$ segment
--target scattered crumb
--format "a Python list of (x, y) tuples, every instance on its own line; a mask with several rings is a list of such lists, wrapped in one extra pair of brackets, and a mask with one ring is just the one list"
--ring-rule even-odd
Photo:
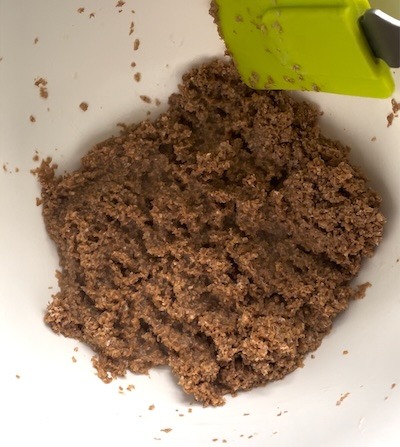
[(243, 416), (248, 416), (251, 414), (249, 413), (244, 413)]
[(140, 95), (140, 99), (144, 102), (150, 104), (152, 103), (150, 102), (152, 102), (150, 97), (146, 95)]
[(312, 358), (310, 359), (315, 359), (315, 355), (313, 354), (312, 353), (310, 357)]
[(51, 286), (48, 287), (49, 291), (50, 290), (54, 288)]
[(72, 356), (72, 362), (75, 363), (77, 362), (77, 358), (76, 360), (75, 356)]
[(78, 347), (74, 347), (74, 352), (78, 352), (79, 350), (79, 348)]
[(399, 257), (396, 261), (396, 263), (399, 263), (400, 259)]
[(140, 45), (140, 41), (139, 39), (135, 39), (134, 43), (133, 44), (133, 50), (136, 51), (138, 50)]
[(129, 35), (132, 35), (134, 31), (134, 24), (133, 20), (130, 24)]
[(126, 388), (126, 390), (130, 392), (135, 389), (135, 386), (133, 384), (129, 384)]
[(136, 72), (134, 75), (134, 78), (136, 82), (140, 82), (141, 78), (141, 74), (140, 72)]
[(43, 204), (43, 200), (41, 198), (37, 197), (36, 198), (36, 206), (39, 206)]
[(148, 410), (152, 411), (153, 410), (155, 409), (155, 405), (153, 404), (151, 404), (148, 408)]
[(341, 404), (350, 394), (351, 393), (347, 392), (343, 394), (342, 394), (338, 401), (336, 402), (336, 406), (340, 406)]
[(119, 0), (115, 6), (117, 8), (119, 8), (125, 5), (125, 1), (121, 0)]
[(0, 57), (0, 63), (3, 59), (3, 57)]
[(95, 18), (95, 14), (93, 11), (91, 14), (90, 12), (89, 18)]
[(282, 411), (281, 411), (275, 416), (279, 416), (278, 417), (282, 415)]
[(35, 154), (32, 159), (34, 162), (38, 162), (39, 160), (39, 155), (37, 154)]
[(342, 354), (344, 355), (348, 355), (349, 353), (349, 351), (347, 350), (343, 350)]
[(20, 375), (18, 374), (17, 374), (14, 376), (18, 379), (20, 379)]
[(397, 102), (393, 97), (391, 101), (392, 107), (392, 111), (395, 115), (399, 110), (400, 112), (400, 102)]
[(151, 111), (147, 111), (146, 114), (146, 116), (150, 116), (151, 115)]
[(185, 415), (181, 413), (177, 416), (182, 417)]
[(278, 434), (277, 430), (276, 432), (275, 430), (272, 434), (274, 435)]
[(172, 430), (172, 428), (165, 428), (160, 430), (160, 431), (167, 433), (171, 432)]
[(2, 167), (3, 167), (3, 171), (6, 172), (8, 172), (7, 165), (7, 163), (4, 163)]
[(136, 65), (136, 62), (132, 62), (131, 65), (132, 68), (136, 67), (137, 63)]
[(318, 85), (314, 84), (312, 86), (312, 90), (316, 92), (320, 92), (321, 90), (321, 89)]
[(397, 112), (400, 110), (400, 103), (398, 102), (393, 98), (392, 97), (391, 103), (392, 107), (392, 111), (391, 113), (387, 115), (387, 127), (389, 127), (391, 126), (393, 122), (395, 117), (399, 117), (398, 116)]
[(192, 413), (192, 409), (190, 407), (188, 410), (188, 413)]
[(388, 400), (388, 396), (385, 396), (384, 400), (386, 400), (384, 401)]
[(47, 99), (48, 97), (48, 91), (46, 86), (48, 82), (47, 81), (47, 80), (41, 77), (39, 78), (37, 78), (34, 83), (35, 86), (39, 87), (40, 96), (44, 99)]
[(19, 172), (19, 168), (17, 166), (15, 169), (16, 174), (17, 173)]
[(248, 439), (250, 439), (254, 436), (252, 435), (250, 435), (249, 434)]
[(79, 106), (81, 110), (85, 112), (86, 110), (87, 112), (88, 107), (89, 107), (87, 103), (85, 102), (81, 102)]
[(37, 36), (34, 40), (34, 44), (37, 44), (39, 42), (39, 38)]
[(35, 86), (46, 85), (47, 85), (47, 81), (43, 78), (42, 77), (35, 79), (35, 83), (34, 81)]
[(131, 12), (133, 14), (135, 14), (135, 10), (132, 9)]
[(30, 114), (29, 120), (30, 118), (30, 122), (35, 123), (36, 121), (36, 120), (35, 116), (31, 115)]
[(372, 284), (369, 282), (367, 282), (358, 287), (357, 295), (356, 293), (355, 298), (356, 299), (361, 299), (365, 296), (366, 290), (370, 287), (372, 287)]
[(371, 138), (371, 141), (374, 142), (378, 139), (374, 136), (374, 137)]
[(394, 383), (391, 385), (391, 389), (394, 389), (396, 387), (396, 383)]
[(227, 443), (227, 441), (228, 440), (224, 439), (223, 438), (222, 443)]
[(212, 440), (213, 442), (217, 442), (218, 440), (218, 438), (213, 438)]
[(160, 438), (155, 437), (152, 439), (159, 441), (162, 439)]
[(86, 10), (85, 9), (84, 7), (81, 7), (77, 9), (77, 12), (81, 14), (82, 13)]
[(155, 100), (155, 104), (156, 106), (160, 106), (161, 105), (161, 101), (157, 98)]
[(121, 128), (121, 132), (120, 130), (121, 133), (127, 131), (128, 129), (128, 128), (127, 124), (126, 124), (122, 122), (118, 122), (116, 125), (116, 126)]

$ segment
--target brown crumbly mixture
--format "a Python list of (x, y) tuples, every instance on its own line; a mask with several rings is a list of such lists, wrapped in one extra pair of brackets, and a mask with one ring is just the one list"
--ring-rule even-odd
[(127, 370), (143, 374), (156, 365), (169, 365), (184, 390), (206, 405), (221, 405), (225, 394), (253, 388), (281, 378), (301, 365), (306, 354), (316, 349), (330, 329), (335, 316), (347, 308), (350, 301), (363, 295), (363, 289), (353, 288), (348, 283), (359, 271), (362, 259), (371, 255), (381, 239), (384, 219), (379, 210), (380, 197), (367, 186), (364, 175), (348, 162), (349, 149), (321, 135), (317, 122), (319, 112), (308, 104), (296, 102), (283, 92), (254, 91), (243, 84), (232, 64), (220, 60), (211, 62), (187, 73), (178, 92), (169, 98), (169, 110), (153, 122), (145, 121), (124, 129), (121, 135), (98, 144), (83, 158), (80, 170), (57, 177), (49, 160), (42, 162), (39, 174), (42, 187), (43, 213), (47, 229), (58, 248), (62, 270), (58, 275), (60, 290), (48, 307), (45, 321), (56, 332), (85, 342), (95, 350), (94, 364), (103, 380), (125, 375)]

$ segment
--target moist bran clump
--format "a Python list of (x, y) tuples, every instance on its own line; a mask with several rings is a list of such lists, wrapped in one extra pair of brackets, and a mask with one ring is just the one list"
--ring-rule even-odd
[(96, 145), (82, 159), (80, 169), (58, 176), (49, 160), (43, 161), (38, 173), (42, 188), (43, 214), (48, 233), (57, 246), (60, 260), (59, 291), (48, 306), (45, 321), (56, 332), (88, 344), (96, 352), (93, 361), (100, 378), (107, 382), (128, 372), (143, 373), (158, 365), (168, 365), (183, 389), (205, 405), (221, 405), (226, 394), (253, 388), (281, 378), (301, 365), (306, 354), (316, 349), (331, 328), (334, 319), (353, 299), (361, 297), (365, 288), (351, 287), (350, 282), (358, 273), (363, 258), (371, 256), (382, 237), (384, 218), (379, 210), (380, 198), (367, 184), (365, 176), (349, 162), (349, 148), (322, 136), (318, 124), (319, 112), (309, 104), (297, 102), (282, 91), (254, 91), (242, 83), (233, 65), (225, 60), (214, 60), (184, 74), (180, 90), (169, 97), (169, 109), (153, 122), (148, 120), (124, 128), (121, 134)]

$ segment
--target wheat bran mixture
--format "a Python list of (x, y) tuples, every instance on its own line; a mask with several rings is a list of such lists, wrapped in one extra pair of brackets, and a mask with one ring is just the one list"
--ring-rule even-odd
[(58, 275), (60, 290), (48, 306), (45, 321), (56, 332), (85, 342), (95, 350), (94, 364), (100, 378), (107, 382), (130, 371), (143, 374), (156, 365), (169, 365), (183, 390), (205, 405), (223, 405), (225, 394), (253, 388), (281, 378), (301, 365), (305, 355), (316, 349), (331, 328), (333, 319), (348, 307), (350, 301), (363, 295), (364, 288), (353, 288), (348, 283), (359, 271), (362, 258), (370, 256), (381, 239), (384, 219), (379, 210), (380, 197), (367, 186), (364, 175), (348, 162), (349, 149), (321, 135), (317, 122), (318, 112), (308, 104), (296, 102), (281, 91), (254, 91), (243, 84), (232, 64), (218, 59), (186, 73), (178, 92), (169, 98), (169, 110), (153, 122), (145, 121), (124, 129), (121, 135), (98, 144), (83, 158), (80, 170), (58, 177), (49, 160), (43, 162), (39, 170), (46, 227), (59, 252), (61, 271)]

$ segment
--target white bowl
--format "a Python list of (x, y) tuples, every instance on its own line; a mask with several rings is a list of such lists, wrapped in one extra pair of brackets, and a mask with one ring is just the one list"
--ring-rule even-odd
[[(39, 0), (31, 1), (1, 0), (0, 15), (0, 163), (7, 172), (0, 169), (0, 272), (0, 341), (2, 360), (0, 371), (0, 446), (102, 445), (113, 444), (145, 446), (197, 446), (220, 445), (225, 439), (230, 446), (400, 446), (400, 116), (388, 129), (386, 117), (391, 111), (390, 99), (380, 100), (315, 93), (304, 95), (320, 105), (324, 113), (321, 122), (325, 133), (351, 146), (353, 160), (368, 174), (372, 185), (383, 196), (383, 211), (388, 220), (383, 241), (373, 258), (366, 263), (358, 280), (372, 283), (364, 299), (353, 303), (336, 321), (333, 329), (314, 356), (306, 359), (305, 366), (276, 383), (228, 398), (225, 406), (205, 409), (183, 394), (167, 369), (152, 370), (149, 377), (129, 374), (127, 378), (105, 386), (94, 374), (90, 360), (93, 352), (73, 340), (58, 337), (42, 322), (45, 308), (57, 286), (54, 274), (58, 264), (56, 252), (44, 229), (40, 208), (34, 202), (40, 191), (37, 180), (29, 171), (37, 165), (33, 160), (36, 150), (40, 158), (49, 155), (65, 170), (77, 168), (80, 157), (95, 143), (117, 132), (116, 123), (139, 121), (149, 109), (154, 116), (166, 108), (166, 102), (187, 67), (202, 59), (223, 54), (224, 49), (207, 9), (208, 0), (147, 0), (116, 7), (117, 1), (93, 0), (89, 2)], [(46, 78), (49, 97), (43, 100), (34, 82), (37, 77)], [(159, 98), (163, 104), (160, 108), (145, 104), (138, 97), (143, 94)], [(398, 70), (395, 75), (398, 88), (394, 96), (400, 101), (400, 78)], [(140, 49), (133, 51), (133, 41), (140, 38)], [(135, 82), (132, 75), (141, 71), (142, 81)], [(78, 106), (86, 101), (90, 107), (84, 113)], [(132, 382), (136, 389), (130, 392), (125, 389)], [(337, 401), (347, 393), (347, 397), (337, 406)], [(129, 35), (132, 20), (135, 32)]]

